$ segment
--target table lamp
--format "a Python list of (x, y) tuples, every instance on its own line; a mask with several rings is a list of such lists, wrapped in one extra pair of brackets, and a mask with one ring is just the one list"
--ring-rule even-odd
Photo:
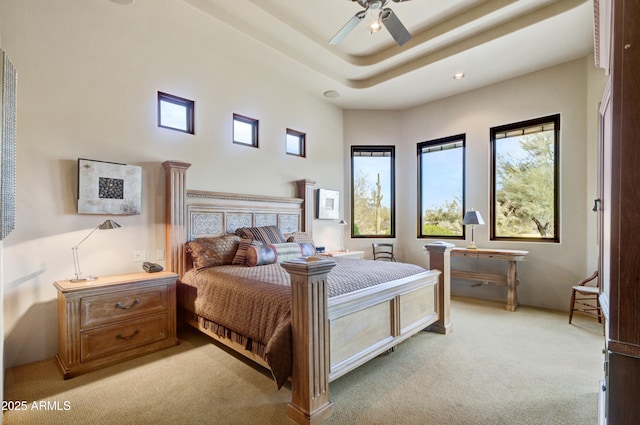
[(467, 249), (478, 249), (474, 241), (474, 229), (476, 225), (481, 225), (485, 224), (481, 215), (478, 211), (470, 210), (465, 213), (463, 220), (463, 225), (471, 225), (471, 242)]
[(97, 229), (104, 230), (113, 229), (122, 227), (119, 224), (112, 220), (109, 219), (100, 224), (96, 227), (83, 239), (79, 242), (76, 246), (72, 247), (75, 271), (75, 278), (69, 280), (73, 282), (91, 281), (96, 279), (96, 276), (89, 275), (88, 277), (83, 277), (80, 268), (78, 254), (78, 250), (79, 246), (93, 234)]
[(338, 225), (343, 226), (342, 232), (341, 235), (341, 250), (346, 252), (347, 250), (344, 244), (344, 235), (346, 227), (349, 224), (344, 220), (342, 218), (338, 224)]

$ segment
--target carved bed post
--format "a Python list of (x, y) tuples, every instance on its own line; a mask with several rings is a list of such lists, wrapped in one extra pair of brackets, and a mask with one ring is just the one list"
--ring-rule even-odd
[(183, 246), (187, 239), (186, 216), (186, 171), (192, 164), (176, 161), (166, 161), (162, 163), (165, 170), (166, 176), (166, 265), (167, 271), (172, 271), (182, 276), (184, 272), (184, 257)]
[(303, 198), (303, 206), (302, 206), (304, 213), (302, 218), (302, 222), (300, 227), (301, 231), (312, 235), (313, 229), (312, 222), (313, 224), (314, 208), (313, 209), (314, 187), (316, 182), (308, 179), (296, 180), (296, 198)]
[(292, 399), (288, 406), (288, 416), (299, 424), (316, 424), (331, 416), (333, 412), (333, 406), (328, 393), (330, 365), (329, 329), (327, 310), (327, 298), (326, 287), (327, 275), (335, 265), (335, 261), (318, 257), (307, 257), (287, 261), (281, 264), (291, 276), (292, 297), (291, 320), (293, 348)]
[(439, 320), (430, 326), (428, 330), (444, 334), (449, 334), (452, 330), (450, 311), (450, 254), (454, 245), (449, 243), (441, 242), (436, 242), (423, 246), (429, 252), (429, 269), (441, 270), (441, 273), (438, 279), (438, 306)]

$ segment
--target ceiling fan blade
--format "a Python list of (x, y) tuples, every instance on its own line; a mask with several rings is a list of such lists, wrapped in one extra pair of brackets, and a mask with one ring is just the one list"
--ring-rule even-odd
[(339, 30), (329, 42), (329, 44), (335, 45), (341, 42), (366, 16), (366, 9), (357, 13)]
[(381, 20), (382, 22), (399, 46), (401, 46), (411, 39), (411, 35), (405, 27), (401, 22), (395, 13), (389, 8), (382, 9)]

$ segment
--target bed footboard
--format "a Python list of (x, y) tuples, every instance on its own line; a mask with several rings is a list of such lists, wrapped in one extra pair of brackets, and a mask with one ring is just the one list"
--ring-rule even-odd
[(301, 258), (281, 263), (291, 276), (292, 296), (292, 329), (293, 351), (292, 400), (288, 407), (288, 416), (299, 424), (318, 423), (332, 415), (333, 408), (329, 396), (329, 382), (350, 371), (426, 328), (442, 333), (450, 333), (450, 279), (448, 266), (451, 247), (437, 244), (429, 252), (431, 269), (418, 275), (378, 285), (369, 289), (332, 298), (329, 302), (326, 293), (327, 275), (336, 264), (333, 260), (322, 257)]

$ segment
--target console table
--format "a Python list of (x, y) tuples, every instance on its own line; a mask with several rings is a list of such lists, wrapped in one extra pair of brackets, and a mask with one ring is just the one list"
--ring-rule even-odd
[(457, 248), (452, 248), (451, 257), (461, 257), (473, 259), (490, 260), (500, 260), (507, 261), (508, 265), (506, 274), (487, 273), (478, 271), (473, 271), (451, 270), (451, 278), (456, 278), (486, 282), (497, 285), (503, 286), (507, 285), (507, 302), (505, 309), (509, 311), (515, 311), (519, 304), (517, 296), (517, 285), (520, 283), (517, 275), (517, 262), (524, 261), (529, 251), (516, 250), (494, 249), (477, 249)]

